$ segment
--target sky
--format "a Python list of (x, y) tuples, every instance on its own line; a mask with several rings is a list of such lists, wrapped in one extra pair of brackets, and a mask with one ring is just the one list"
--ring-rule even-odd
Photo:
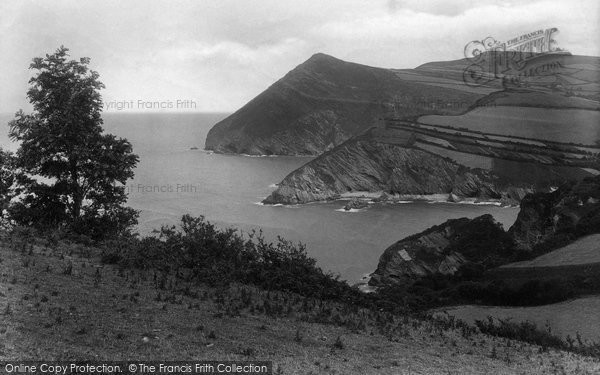
[(32, 110), (25, 95), (33, 72), (28, 68), (32, 58), (54, 52), (61, 45), (68, 47), (72, 58), (91, 57), (91, 68), (97, 71), (106, 87), (102, 92), (106, 111), (114, 112), (127, 101), (131, 106), (128, 111), (157, 110), (150, 102), (171, 103), (171, 107), (160, 110), (179, 111), (232, 112), (242, 106), (292, 69), (319, 51), (341, 59), (373, 66), (392, 68), (412, 68), (427, 62), (462, 58), (465, 44), (491, 36), (502, 42), (540, 29), (555, 27), (560, 31), (555, 37), (559, 46), (575, 54), (600, 56), (600, 0), (542, 0), (538, 1), (488, 0), (372, 0), (289, 0), (105, 1), (74, 0), (36, 1), (0, 0), (0, 113), (13, 113), (20, 109)]

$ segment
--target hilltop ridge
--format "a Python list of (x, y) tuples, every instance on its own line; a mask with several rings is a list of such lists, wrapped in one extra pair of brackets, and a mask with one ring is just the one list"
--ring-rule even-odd
[[(353, 136), (360, 134), (377, 123), (398, 98), (410, 98), (402, 110), (406, 116), (424, 113), (460, 113), (465, 108), (433, 109), (423, 109), (419, 102), (421, 98), (446, 97), (461, 103), (473, 103), (488, 91), (482, 89), (480, 93), (436, 86), (413, 79), (406, 79), (400, 71), (373, 67), (344, 61), (322, 53), (317, 53), (291, 71), (230, 116), (216, 124), (207, 135), (205, 148), (216, 152), (258, 155), (318, 155), (339, 145)], [(420, 98), (412, 98), (417, 92)]]

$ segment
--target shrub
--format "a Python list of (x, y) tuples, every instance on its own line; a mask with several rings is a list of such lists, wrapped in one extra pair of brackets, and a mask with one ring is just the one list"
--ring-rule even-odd
[(481, 332), (489, 335), (517, 340), (539, 345), (545, 348), (551, 347), (559, 349), (569, 349), (568, 345), (559, 337), (551, 334), (550, 332), (538, 329), (534, 323), (528, 321), (517, 323), (507, 320), (497, 319), (497, 325), (493, 317), (488, 317), (487, 321), (476, 320), (476, 324)]
[(367, 297), (332, 274), (324, 272), (316, 265), (316, 261), (308, 256), (304, 244), (295, 244), (278, 236), (276, 243), (266, 241), (261, 232), (252, 232), (246, 237), (231, 229), (218, 229), (202, 216), (196, 218), (186, 214), (182, 219), (181, 228), (172, 227), (163, 227), (152, 236), (139, 239), (132, 237), (112, 241), (110, 246), (105, 246), (102, 257), (105, 262), (120, 262), (123, 266), (147, 269), (153, 268), (166, 272), (171, 272), (186, 269), (189, 278), (212, 286), (225, 285), (235, 282), (256, 285), (268, 290), (279, 290), (322, 299), (332, 299), (358, 302), (365, 301)]

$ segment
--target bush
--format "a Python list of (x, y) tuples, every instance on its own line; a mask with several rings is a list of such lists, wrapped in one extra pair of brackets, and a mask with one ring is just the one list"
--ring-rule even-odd
[(488, 317), (487, 321), (476, 320), (475, 323), (481, 332), (487, 334), (494, 336), (507, 338), (535, 344), (545, 348), (551, 347), (564, 350), (570, 349), (569, 347), (560, 337), (552, 335), (549, 331), (540, 330), (534, 323), (528, 321), (517, 323), (512, 322), (508, 319), (505, 320), (499, 319), (497, 325), (492, 317)]
[(152, 268), (167, 272), (177, 272), (184, 269), (190, 279), (210, 285), (226, 285), (233, 282), (256, 285), (268, 290), (280, 290), (321, 299), (333, 299), (360, 302), (369, 298), (333, 275), (324, 272), (316, 265), (316, 261), (308, 256), (303, 244), (295, 244), (280, 237), (273, 243), (266, 241), (261, 232), (251, 232), (247, 238), (232, 229), (219, 229), (202, 217), (194, 217), (186, 214), (182, 219), (181, 228), (171, 227), (163, 227), (152, 236), (140, 239), (134, 238), (113, 241), (111, 247), (105, 247), (103, 258), (105, 262), (119, 262), (125, 266), (146, 269)]
[(86, 212), (71, 225), (71, 229), (75, 234), (86, 236), (96, 241), (113, 237), (126, 236), (130, 236), (132, 228), (138, 223), (139, 211), (135, 210), (131, 207), (113, 206), (110, 210), (101, 212), (96, 211), (90, 212)]

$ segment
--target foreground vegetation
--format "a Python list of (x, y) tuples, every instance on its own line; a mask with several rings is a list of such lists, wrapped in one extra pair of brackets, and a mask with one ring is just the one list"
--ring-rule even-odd
[[(554, 349), (549, 345), (535, 345), (488, 335), (449, 317), (432, 319), (390, 312), (374, 306), (362, 307), (329, 294), (344, 283), (331, 278), (332, 289), (320, 289), (311, 284), (322, 281), (317, 268), (307, 268), (306, 277), (295, 276), (310, 292), (291, 292), (295, 285), (280, 290), (274, 285), (241, 284), (237, 279), (192, 277), (190, 269), (174, 263), (168, 267), (156, 257), (144, 262), (136, 256), (143, 254), (141, 244), (154, 244), (156, 255), (186, 243), (197, 252), (205, 252), (209, 249), (194, 244), (187, 232), (164, 230), (153, 239), (131, 239), (85, 245), (79, 236), (77, 241), (34, 233), (29, 229), (17, 228), (4, 234), (0, 244), (0, 316), (0, 359), (30, 359), (43, 358), (60, 360), (131, 359), (184, 359), (273, 360), (276, 374), (331, 373), (358, 374), (383, 373), (441, 374), (518, 373), (593, 373), (600, 370), (600, 364), (597, 360)], [(306, 260), (290, 266), (290, 256), (303, 260), (298, 248), (279, 251), (277, 245), (263, 244), (268, 249), (287, 261), (269, 262), (264, 272), (275, 276), (284, 271), (277, 264), (292, 270)], [(214, 233), (204, 238), (206, 244), (217, 244), (228, 231), (220, 231), (201, 219), (191, 220), (190, 233)], [(219, 274), (221, 261), (216, 254), (195, 267), (196, 272), (212, 268)], [(253, 248), (246, 238), (242, 252)], [(352, 298), (354, 289), (344, 286), (350, 290), (343, 298)], [(256, 262), (254, 271), (246, 274), (252, 275), (261, 269)], [(230, 246), (223, 253), (234, 252)]]
[[(597, 344), (582, 341), (575, 345), (529, 324), (525, 335), (520, 327), (496, 329), (491, 325), (481, 325), (476, 329), (450, 317), (441, 320), (439, 315), (433, 319), (425, 314), (419, 305), (399, 294), (397, 288), (382, 288), (376, 293), (365, 294), (333, 275), (323, 272), (306, 253), (304, 247), (279, 238), (277, 243), (266, 242), (260, 233), (252, 233), (246, 237), (231, 229), (219, 229), (202, 217), (183, 216), (181, 228), (165, 227), (148, 237), (124, 236), (94, 243), (89, 237), (59, 232), (36, 233), (32, 228), (15, 227), (7, 236), (7, 246), (22, 257), (23, 268), (31, 267), (37, 253), (59, 257), (59, 269), (47, 265), (43, 271), (50, 278), (54, 272), (68, 276), (91, 273), (94, 288), (103, 283), (104, 269), (112, 269), (118, 276), (135, 285), (144, 284), (154, 290), (153, 301), (162, 303), (161, 308), (170, 304), (186, 304), (190, 310), (200, 302), (211, 300), (218, 305), (221, 316), (238, 317), (244, 313), (259, 314), (275, 318), (292, 318), (303, 322), (325, 324), (341, 327), (357, 334), (376, 333), (388, 338), (405, 335), (408, 328), (426, 325), (441, 330), (457, 330), (466, 339), (481, 332), (504, 338), (525, 341), (546, 348), (554, 348), (592, 356), (600, 356)], [(77, 271), (75, 257), (83, 258), (81, 267), (86, 269)], [(128, 295), (122, 298), (135, 302), (140, 295)]]

